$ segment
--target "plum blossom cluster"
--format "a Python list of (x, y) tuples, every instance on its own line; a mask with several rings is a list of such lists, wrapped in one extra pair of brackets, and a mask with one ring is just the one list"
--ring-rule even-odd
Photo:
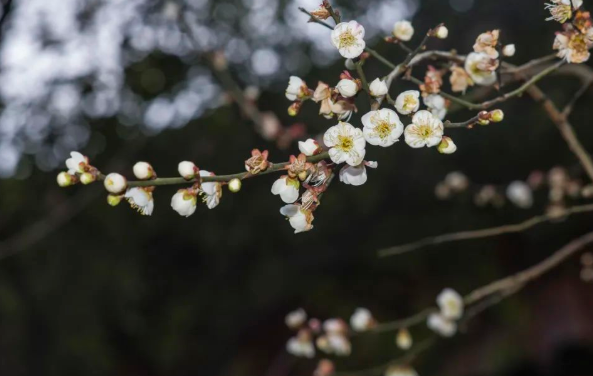
[(583, 10), (583, 0), (551, 0), (551, 3), (547, 3), (545, 7), (549, 10), (551, 15), (547, 20), (549, 21), (553, 20), (562, 24), (563, 31), (557, 32), (553, 48), (558, 51), (557, 56), (564, 59), (569, 63), (583, 63), (589, 60), (590, 56), (589, 50), (593, 47), (593, 25), (590, 12)]
[(438, 296), (436, 301), (439, 308), (439, 312), (432, 313), (428, 316), (427, 325), (431, 330), (444, 337), (452, 337), (457, 331), (457, 322), (463, 315), (464, 307), (463, 298), (454, 290), (446, 287)]
[(357, 308), (350, 319), (350, 326), (344, 320), (337, 318), (332, 318), (324, 321), (314, 318), (308, 318), (306, 312), (300, 308), (286, 315), (285, 322), (289, 329), (293, 330), (296, 334), (287, 341), (286, 348), (288, 352), (295, 356), (309, 358), (313, 358), (318, 350), (328, 355), (347, 356), (351, 354), (351, 345), (349, 337), (353, 332), (361, 332), (366, 331), (374, 327), (377, 323), (369, 310), (365, 308)]
[(443, 180), (435, 186), (435, 195), (442, 200), (447, 200), (465, 194), (473, 196), (473, 201), (476, 206), (500, 208), (509, 203), (520, 209), (531, 209), (538, 198), (547, 200), (547, 213), (562, 215), (568, 204), (593, 197), (593, 184), (584, 185), (579, 177), (571, 177), (567, 169), (560, 167), (555, 167), (547, 172), (537, 170), (533, 171), (523, 180), (516, 180), (504, 185), (495, 185), (491, 184), (481, 185), (471, 182), (463, 173), (456, 171), (447, 174)]

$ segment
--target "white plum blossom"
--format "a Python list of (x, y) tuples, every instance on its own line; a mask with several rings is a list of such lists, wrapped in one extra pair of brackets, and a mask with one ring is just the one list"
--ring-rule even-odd
[(441, 25), (438, 29), (435, 34), (437, 38), (442, 39), (446, 39), (448, 36), (449, 32), (448, 28), (443, 25)]
[(447, 113), (447, 104), (445, 99), (441, 95), (435, 94), (431, 94), (423, 98), (424, 103), (432, 114), (439, 119), (442, 120), (444, 119)]
[(472, 52), (467, 57), (465, 63), (465, 69), (475, 84), (486, 86), (494, 84), (497, 78), (496, 72), (493, 68), (492, 58), (487, 54), (483, 52), (478, 53)]
[(402, 41), (410, 41), (414, 34), (414, 29), (412, 25), (409, 21), (402, 20), (395, 23), (392, 32), (393, 36)]
[(106, 176), (104, 181), (104, 185), (107, 191), (114, 194), (118, 194), (123, 192), (127, 186), (127, 182), (125, 178), (121, 175), (117, 173), (111, 173)]
[(307, 86), (301, 78), (297, 76), (290, 76), (288, 86), (285, 92), (285, 95), (288, 100), (293, 101), (302, 99), (308, 95), (308, 90)]
[(178, 171), (181, 177), (182, 176), (184, 179), (189, 180), (194, 179), (196, 175), (198, 171), (198, 170), (197, 166), (192, 162), (188, 161), (183, 161), (178, 164)]
[(285, 318), (285, 323), (289, 329), (297, 329), (303, 325), (306, 321), (307, 317), (307, 315), (303, 308), (300, 308), (287, 314)]
[(144, 180), (152, 178), (154, 175), (154, 171), (152, 167), (149, 163), (145, 162), (137, 162), (133, 167), (133, 172), (136, 178), (141, 179), (139, 180)]
[(283, 202), (288, 203), (293, 203), (297, 200), (299, 196), (299, 192), (300, 184), (297, 179), (293, 179), (287, 176), (282, 176), (274, 182), (270, 192), (275, 195), (279, 195)]
[(395, 102), (395, 107), (398, 112), (403, 115), (407, 115), (418, 111), (420, 104), (420, 92), (416, 90), (408, 90), (410, 91), (405, 91), (398, 95)]
[(348, 22), (341, 22), (335, 26), (331, 33), (331, 42), (338, 50), (341, 55), (345, 58), (355, 58), (361, 55), (366, 45), (364, 39), (365, 32), (364, 27), (357, 22), (353, 20)]
[(351, 166), (347, 165), (342, 168), (339, 173), (339, 178), (342, 183), (349, 185), (358, 186), (362, 185), (367, 182), (367, 178), (366, 167), (377, 168), (378, 164), (376, 161), (362, 161), (364, 162), (357, 166)]
[(337, 318), (330, 318), (332, 319), (325, 320), (323, 324), (323, 330), (328, 333), (346, 333), (348, 328), (344, 320)]
[(336, 88), (343, 97), (347, 98), (352, 97), (356, 95), (358, 91), (358, 84), (353, 80), (345, 78), (346, 79), (341, 79), (336, 86)]
[(573, 9), (576, 10), (582, 6), (583, 0), (551, 0), (551, 3), (546, 3), (544, 8), (549, 10), (552, 15), (545, 20), (548, 21), (554, 20), (561, 23), (565, 23), (567, 21), (572, 17)]
[(403, 328), (398, 331), (398, 332), (396, 336), (396, 344), (399, 348), (403, 350), (407, 350), (410, 349), (413, 343), (413, 339), (410, 333), (407, 328)]
[[(213, 209), (219, 204), (222, 194), (222, 190), (221, 183), (217, 182), (203, 182), (200, 187), (200, 192), (203, 196), (203, 200), (206, 204), (209, 209)], [(214, 174), (205, 170), (200, 170), (199, 173), (200, 177), (214, 176)]]
[(67, 168), (70, 175), (74, 175), (77, 173), (81, 173), (85, 172), (85, 168), (89, 162), (88, 158), (76, 151), (72, 151), (70, 154), (72, 158), (68, 158), (65, 163)]
[(557, 56), (564, 59), (569, 63), (582, 63), (588, 61), (590, 57), (589, 49), (591, 44), (586, 35), (581, 34), (573, 30), (568, 30), (570, 31), (556, 33), (556, 37), (553, 46), (554, 50), (558, 50)]
[(353, 314), (350, 319), (350, 325), (353, 330), (360, 332), (365, 331), (369, 329), (374, 325), (375, 321), (371, 313), (368, 309), (364, 308), (357, 308)]
[(440, 313), (433, 313), (428, 316), (427, 322), (427, 326), (432, 330), (438, 334), (444, 337), (452, 337), (456, 333), (457, 329), (457, 324), (453, 321), (446, 318)]
[(386, 371), (384, 376), (418, 376), (418, 374), (415, 370), (415, 369), (409, 366), (395, 365), (391, 365), (393, 366), (388, 367)]
[(365, 139), (369, 144), (378, 146), (387, 147), (392, 145), (398, 141), (404, 130), (404, 126), (396, 112), (386, 108), (369, 112), (360, 119), (363, 124), (363, 134)]
[(124, 196), (129, 203), (131, 207), (137, 210), (140, 214), (149, 216), (152, 214), (154, 207), (154, 202), (153, 198), (152, 193), (142, 188), (138, 187), (135, 187), (127, 190)]
[(514, 204), (518, 207), (523, 209), (527, 209), (533, 206), (533, 193), (531, 188), (525, 182), (521, 181), (514, 181), (507, 186), (506, 194), (507, 198)]
[(329, 156), (334, 163), (338, 164), (346, 162), (348, 165), (355, 166), (359, 165), (363, 160), (366, 152), (365, 148), (366, 142), (361, 129), (357, 128), (346, 122), (340, 122), (336, 125), (331, 127), (325, 132), (323, 140), (325, 145), (330, 148), (329, 151)]
[(175, 193), (172, 197), (171, 206), (176, 212), (182, 216), (187, 217), (191, 216), (196, 211), (197, 198), (195, 193), (191, 192), (187, 189), (182, 189)]
[(369, 86), (369, 90), (371, 95), (375, 97), (381, 97), (387, 94), (388, 93), (388, 89), (385, 81), (378, 78), (374, 79)]
[(437, 303), (440, 308), (441, 314), (444, 318), (452, 320), (457, 320), (461, 318), (463, 314), (464, 307), (463, 298), (454, 290), (450, 288), (446, 288), (437, 296)]
[(331, 332), (325, 335), (318, 337), (316, 343), (318, 348), (322, 351), (328, 354), (334, 354), (338, 356), (346, 356), (350, 355), (351, 351), (351, 344), (347, 337), (343, 333)]
[(424, 110), (420, 110), (412, 117), (412, 123), (405, 128), (404, 134), (406, 143), (413, 148), (430, 147), (438, 145), (441, 141), (444, 130), (443, 122), (437, 118), (428, 111)]
[(301, 330), (296, 336), (291, 338), (287, 341), (286, 348), (287, 352), (295, 356), (301, 357), (312, 358), (315, 356), (315, 348), (311, 336), (309, 332), (305, 330)]
[(303, 208), (299, 205), (286, 205), (279, 210), (281, 214), (287, 217), (291, 226), (292, 226), (295, 231), (294, 234), (298, 233), (308, 231), (312, 229), (313, 227), (312, 223), (313, 219), (313, 215), (311, 211)]
[(516, 49), (515, 44), (507, 44), (509, 45), (505, 45), (502, 50), (503, 55), (507, 57), (511, 57), (515, 55), (516, 51)]
[(308, 139), (305, 141), (299, 141), (298, 144), (299, 151), (307, 156), (312, 156), (321, 152), (321, 148), (316, 140), (312, 139)]

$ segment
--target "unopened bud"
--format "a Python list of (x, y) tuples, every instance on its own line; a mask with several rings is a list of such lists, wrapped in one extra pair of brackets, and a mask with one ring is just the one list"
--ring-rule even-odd
[(302, 102), (295, 102), (291, 104), (288, 109), (288, 114), (291, 116), (296, 116), (299, 112), (302, 105)]
[(229, 190), (234, 193), (240, 191), (242, 184), (241, 180), (237, 178), (234, 178), (229, 181), (228, 186)]
[(489, 116), (491, 121), (494, 122), (499, 122), (503, 121), (504, 117), (504, 113), (502, 110), (498, 109), (491, 112), (490, 112)]
[(515, 55), (516, 51), (516, 48), (514, 44), (511, 44), (504, 46), (502, 51), (503, 55), (507, 57), (511, 57)]
[(441, 142), (438, 146), (438, 151), (443, 154), (450, 154), (454, 153), (457, 149), (457, 148), (452, 139), (446, 136), (443, 136)]
[(198, 167), (192, 162), (190, 161), (183, 161), (178, 164), (178, 171), (181, 176), (186, 180), (190, 180), (194, 178), (198, 175), (199, 171)]
[(111, 173), (106, 176), (104, 181), (104, 185), (107, 191), (114, 194), (118, 194), (123, 192), (127, 186), (127, 182), (125, 178), (121, 175), (117, 173)]
[(356, 69), (356, 65), (352, 59), (346, 59), (345, 63), (345, 67), (349, 70), (354, 70)]
[(440, 39), (446, 39), (448, 36), (449, 30), (443, 25), (439, 27), (438, 28), (435, 33), (435, 36)]
[(57, 176), (57, 182), (60, 187), (66, 187), (75, 184), (74, 177), (66, 172), (60, 172)]
[(122, 195), (117, 195), (109, 194), (107, 197), (107, 203), (111, 206), (117, 206), (121, 201), (123, 197)]
[(486, 126), (484, 125), (489, 125), (490, 123), (490, 121), (483, 119), (479, 119), (478, 122), (478, 124), (482, 125)]
[(407, 350), (411, 348), (413, 341), (412, 337), (410, 333), (406, 328), (401, 328), (398, 332), (396, 336), (396, 344), (399, 348), (403, 350)]
[(136, 177), (137, 178), (141, 180), (147, 180), (157, 176), (156, 175), (152, 167), (149, 163), (145, 162), (137, 162), (133, 167), (133, 172)]
[(81, 183), (87, 185), (95, 181), (96, 179), (94, 175), (90, 173), (86, 172), (82, 174), (81, 173), (80, 179)]

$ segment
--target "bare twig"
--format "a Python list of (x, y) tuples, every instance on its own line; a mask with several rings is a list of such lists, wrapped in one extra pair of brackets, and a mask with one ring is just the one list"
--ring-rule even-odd
[[(505, 234), (521, 232), (542, 223), (556, 219), (558, 219), (558, 215), (543, 214), (529, 219), (520, 223), (494, 227), (471, 231), (465, 231), (445, 234), (437, 236), (429, 237), (410, 243), (381, 250), (378, 253), (379, 257), (384, 257), (403, 254), (417, 250), (423, 247), (441, 244), (449, 242), (485, 238)], [(566, 217), (575, 214), (589, 212), (593, 212), (593, 204), (576, 206), (564, 210), (562, 214)]]

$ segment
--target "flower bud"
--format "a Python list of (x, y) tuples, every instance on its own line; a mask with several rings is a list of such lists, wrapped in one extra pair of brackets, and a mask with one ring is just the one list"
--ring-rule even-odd
[(66, 172), (60, 172), (57, 176), (57, 182), (60, 187), (66, 187), (74, 184), (76, 182), (75, 181), (74, 177)]
[(483, 119), (479, 119), (478, 122), (479, 125), (489, 125), (490, 123), (490, 121)]
[(291, 116), (296, 116), (299, 112), (302, 105), (302, 102), (293, 102), (288, 108), (288, 114)]
[(82, 184), (87, 185), (95, 181), (96, 179), (94, 175), (90, 173), (86, 172), (80, 175), (80, 180)]
[(350, 79), (341, 79), (336, 86), (336, 88), (343, 97), (348, 98), (352, 97), (356, 95), (358, 91), (358, 86), (356, 82)]
[(119, 195), (109, 194), (107, 197), (107, 203), (111, 206), (117, 206), (121, 201), (123, 197), (123, 195)]
[(388, 90), (387, 86), (384, 80), (379, 80), (381, 79), (377, 78), (376, 79), (372, 81), (369, 87), (370, 94), (375, 97), (381, 97), (387, 94)]
[(141, 180), (147, 180), (152, 178), (156, 176), (152, 167), (149, 163), (145, 162), (137, 162), (133, 167), (133, 172), (136, 177), (137, 178)]
[(318, 143), (313, 139), (307, 139), (305, 142), (299, 141), (298, 144), (299, 151), (307, 156), (312, 156), (321, 153), (322, 150)]
[(401, 328), (398, 332), (396, 336), (396, 345), (402, 350), (406, 350), (410, 349), (413, 343), (413, 341), (412, 337), (410, 333), (406, 328)]
[(498, 109), (491, 112), (490, 111), (489, 117), (492, 122), (499, 122), (503, 121), (504, 117), (504, 113), (502, 110)]
[(234, 193), (240, 191), (242, 184), (241, 180), (237, 178), (234, 178), (229, 181), (228, 186), (229, 190)]
[(349, 58), (350, 59), (346, 59), (345, 64), (346, 69), (350, 70), (354, 70), (356, 69), (356, 65), (353, 60)]
[(409, 21), (400, 21), (395, 23), (393, 28), (392, 33), (396, 38), (402, 41), (410, 41), (412, 37), (414, 34), (414, 29), (412, 25)]
[(516, 48), (514, 44), (510, 44), (504, 46), (502, 51), (503, 55), (507, 57), (511, 57), (515, 55), (516, 51)]
[(117, 173), (111, 173), (106, 176), (104, 181), (104, 185), (107, 191), (111, 193), (117, 194), (121, 193), (125, 190), (127, 186), (127, 182), (125, 178), (121, 175)]
[(199, 171), (198, 167), (192, 162), (188, 161), (183, 161), (178, 164), (178, 171), (179, 173), (184, 179), (189, 180), (193, 179), (198, 175)]
[(457, 149), (457, 148), (452, 139), (446, 136), (443, 136), (441, 142), (438, 146), (438, 151), (443, 154), (450, 154), (454, 153)]
[(434, 35), (438, 38), (441, 39), (446, 39), (448, 36), (449, 31), (448, 30), (444, 25), (440, 26), (439, 26)]

